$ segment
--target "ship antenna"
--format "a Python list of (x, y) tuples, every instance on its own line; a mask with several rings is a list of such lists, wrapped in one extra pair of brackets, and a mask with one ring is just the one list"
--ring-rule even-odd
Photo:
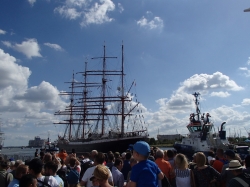
[(201, 94), (198, 92), (193, 93), (195, 94), (191, 94), (194, 95), (195, 99), (196, 110), (196, 114), (198, 118), (197, 120), (199, 121), (200, 116), (200, 112), (199, 105), (198, 96)]

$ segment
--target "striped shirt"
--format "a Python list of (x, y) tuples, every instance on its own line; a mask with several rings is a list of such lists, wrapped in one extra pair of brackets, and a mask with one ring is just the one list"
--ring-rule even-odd
[(176, 181), (176, 186), (179, 187), (191, 187), (191, 182), (190, 169), (175, 169)]

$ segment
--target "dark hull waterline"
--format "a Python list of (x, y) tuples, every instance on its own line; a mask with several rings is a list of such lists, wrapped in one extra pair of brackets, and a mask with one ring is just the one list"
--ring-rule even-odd
[(148, 138), (139, 136), (139, 137), (124, 138), (114, 139), (97, 140), (88, 142), (78, 142), (62, 143), (58, 143), (57, 145), (59, 149), (64, 149), (69, 153), (73, 152), (72, 151), (72, 149), (74, 149), (76, 153), (89, 152), (90, 152), (93, 150), (98, 150), (96, 151), (107, 153), (108, 151), (119, 152), (124, 152), (128, 149), (130, 144), (133, 144), (137, 142), (137, 141), (144, 140), (144, 141)]

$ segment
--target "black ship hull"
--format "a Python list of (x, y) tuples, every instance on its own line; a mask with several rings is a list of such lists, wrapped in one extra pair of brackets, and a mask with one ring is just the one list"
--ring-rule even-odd
[(57, 147), (60, 149), (64, 149), (69, 153), (73, 152), (72, 151), (73, 148), (77, 154), (85, 152), (91, 152), (92, 150), (96, 150), (100, 152), (107, 153), (108, 151), (117, 152), (124, 152), (128, 149), (130, 144), (133, 144), (140, 140), (147, 141), (147, 137), (146, 137), (138, 136), (140, 137), (135, 137), (111, 139), (96, 140), (87, 142), (74, 141), (66, 143), (67, 142), (58, 142)]

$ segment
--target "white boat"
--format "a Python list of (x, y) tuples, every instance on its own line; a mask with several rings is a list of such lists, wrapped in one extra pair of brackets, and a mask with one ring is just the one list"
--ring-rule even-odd
[(189, 131), (189, 133), (187, 136), (183, 137), (181, 142), (177, 142), (174, 144), (174, 148), (179, 152), (187, 155), (190, 156), (199, 151), (206, 153), (212, 150), (219, 149), (217, 148), (221, 148), (224, 150), (233, 148), (233, 147), (229, 142), (226, 137), (225, 125), (226, 121), (222, 123), (220, 128), (217, 134), (214, 130), (214, 125), (212, 121), (210, 121), (210, 117), (211, 117), (209, 113), (204, 113), (202, 114), (200, 113), (199, 104), (198, 98), (200, 94), (195, 92), (194, 94), (195, 100), (196, 109), (196, 113), (191, 113), (190, 116), (190, 121), (187, 127)]

